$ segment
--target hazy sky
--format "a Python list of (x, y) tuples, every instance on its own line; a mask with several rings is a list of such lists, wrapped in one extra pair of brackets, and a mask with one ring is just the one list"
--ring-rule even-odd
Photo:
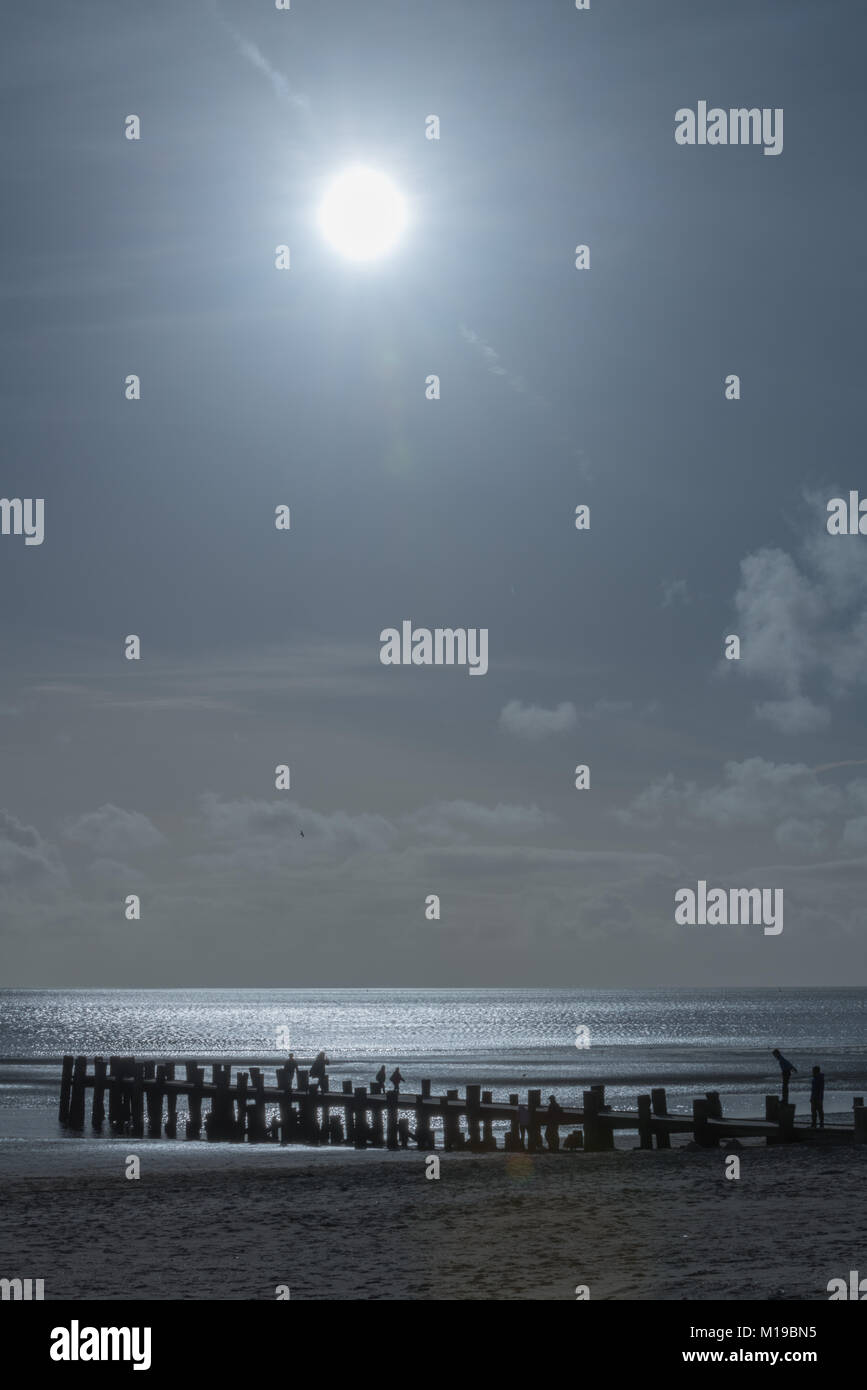
[[(867, 538), (827, 535), (826, 501), (864, 485), (864, 6), (839, 0), (594, 0), (586, 13), (564, 0), (293, 0), (290, 12), (233, 0), (42, 6), (11, 0), (4, 20), (0, 138), (5, 166), (2, 303), (3, 496), (45, 498), (45, 543), (0, 535), (3, 637), (0, 678), (0, 982), (9, 985), (597, 985), (864, 983), (867, 873)], [(412, 224), (397, 250), (373, 266), (343, 262), (321, 237), (314, 213), (330, 178), (357, 159), (387, 173), (408, 198)], [(489, 630), (489, 671), (381, 666), (379, 632), (403, 622)], [(784, 889), (785, 931), (675, 926), (674, 892), (697, 884)], [(784, 109), (784, 149), (677, 146), (675, 111), (707, 104)], [(728, 633), (742, 637), (741, 662), (722, 660)], [(141, 636), (142, 660), (124, 659), (126, 634)], [(574, 790), (576, 764), (591, 766), (591, 790)], [(724, 399), (726, 374), (741, 376), (741, 400)], [(141, 376), (141, 401), (124, 399), (127, 374)], [(275, 530), (274, 508), (291, 506), (291, 531)], [(274, 767), (291, 766), (291, 790), (275, 790)], [(141, 895), (141, 921), (125, 920), (128, 893)], [(426, 895), (441, 896), (441, 920), (425, 920)], [(574, 529), (577, 504), (591, 506), (590, 531)], [(291, 271), (275, 269), (275, 247), (291, 246)], [(590, 245), (590, 270), (575, 270), (576, 244)], [(141, 117), (141, 140), (123, 137), (128, 114)], [(440, 140), (424, 138), (428, 115), (440, 116)], [(434, 372), (442, 399), (424, 398)]]

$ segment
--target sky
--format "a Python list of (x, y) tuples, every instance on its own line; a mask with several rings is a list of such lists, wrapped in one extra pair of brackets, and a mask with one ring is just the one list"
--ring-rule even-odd
[[(828, 535), (826, 503), (863, 485), (864, 180), (863, 7), (843, 0), (596, 1), (584, 12), (564, 1), (292, 0), (291, 10), (230, 0), (41, 6), (10, 0), (4, 24), (0, 140), (6, 173), (0, 325), (3, 496), (45, 499), (44, 543), (0, 534), (0, 983), (10, 986), (631, 986), (864, 984), (867, 871), (867, 537)], [(370, 264), (343, 260), (321, 234), (316, 210), (332, 178), (355, 161), (385, 172), (406, 199), (410, 224), (393, 252)], [(703, 880), (711, 887), (783, 889), (785, 930), (677, 925), (674, 894)], [(380, 632), (403, 623), (488, 630), (488, 670), (380, 664)], [(698, 105), (784, 109), (784, 148), (677, 145), (675, 111)], [(741, 637), (740, 661), (723, 658), (727, 635)], [(141, 638), (141, 660), (125, 659), (127, 635)], [(590, 246), (590, 268), (575, 269), (575, 246)], [(140, 376), (141, 400), (125, 399), (130, 373)], [(141, 139), (125, 138), (127, 115), (140, 117)], [(590, 529), (575, 529), (576, 506), (590, 507)], [(290, 270), (275, 268), (277, 246), (290, 246)], [(590, 788), (575, 789), (576, 766), (590, 767)], [(275, 788), (276, 766), (290, 767), (290, 788)], [(290, 530), (274, 526), (279, 505), (291, 508)]]

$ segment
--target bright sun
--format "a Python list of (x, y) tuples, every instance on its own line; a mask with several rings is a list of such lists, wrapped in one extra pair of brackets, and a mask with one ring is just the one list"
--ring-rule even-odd
[(389, 179), (378, 171), (356, 164), (339, 175), (327, 191), (319, 210), (319, 223), (324, 236), (344, 256), (353, 260), (367, 260), (380, 257), (392, 248), (398, 240), (406, 224), (406, 208), (404, 200)]

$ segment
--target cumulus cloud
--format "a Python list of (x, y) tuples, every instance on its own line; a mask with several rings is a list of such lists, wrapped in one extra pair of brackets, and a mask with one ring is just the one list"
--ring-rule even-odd
[(542, 707), (530, 705), (526, 706), (519, 701), (513, 700), (506, 704), (501, 712), (499, 720), (501, 729), (520, 738), (536, 741), (555, 735), (568, 732), (576, 726), (577, 714), (575, 707), (571, 702), (563, 702), (554, 709), (549, 710)]
[(796, 558), (779, 548), (763, 548), (742, 560), (740, 584), (734, 599), (737, 632), (741, 639), (741, 660), (724, 664), (739, 677), (763, 682), (775, 690), (778, 698), (758, 702), (754, 713), (786, 735), (801, 735), (822, 729), (830, 723), (830, 705), (867, 682), (867, 572), (855, 538), (829, 536), (826, 529), (825, 499), (808, 496), (812, 527)]
[(151, 851), (165, 843), (164, 837), (146, 816), (136, 811), (128, 811), (108, 803), (95, 811), (84, 814), (66, 825), (63, 832), (64, 838), (89, 849), (99, 858), (114, 859)]
[(3, 809), (0, 813), (0, 896), (7, 900), (32, 894), (38, 896), (46, 891), (51, 892), (61, 888), (65, 882), (65, 870), (54, 849), (48, 844), (34, 827), (25, 825)]
[(406, 818), (406, 823), (414, 832), (428, 840), (443, 841), (463, 841), (475, 836), (500, 837), (537, 833), (551, 818), (534, 805), (529, 807), (501, 804), (491, 808), (466, 801), (438, 802), (422, 808)]

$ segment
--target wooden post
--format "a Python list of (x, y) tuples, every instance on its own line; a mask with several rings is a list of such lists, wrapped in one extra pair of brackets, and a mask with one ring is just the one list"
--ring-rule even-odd
[(520, 1101), (518, 1093), (510, 1093), (509, 1098), (509, 1105), (515, 1107), (511, 1120), (511, 1127), (505, 1138), (504, 1145), (507, 1150), (516, 1151), (522, 1148), (518, 1115), (518, 1109)]
[(784, 1104), (781, 1101), (778, 1112), (778, 1116), (780, 1131), (780, 1138), (784, 1141), (790, 1141), (794, 1139), (794, 1127), (795, 1107), (794, 1103), (788, 1102)]
[(156, 1090), (155, 1063), (151, 1061), (142, 1064), (142, 1070), (143, 1082), (150, 1082), (155, 1083), (144, 1087), (144, 1095), (147, 1112), (148, 1128), (149, 1137), (161, 1138), (162, 1120), (162, 1113), (161, 1097)]
[[(651, 1092), (651, 1099), (653, 1114), (660, 1117), (667, 1117), (667, 1100), (665, 1088), (654, 1088)], [(658, 1132), (656, 1139), (657, 1149), (671, 1149), (671, 1136), (667, 1133)]]
[(529, 1119), (527, 1145), (528, 1151), (533, 1152), (542, 1150), (541, 1123), (541, 1090), (528, 1090), (528, 1103)]
[(607, 1147), (604, 1134), (598, 1118), (601, 1105), (601, 1098), (599, 1092), (594, 1088), (583, 1091), (583, 1105), (584, 1119), (583, 1130), (585, 1151), (590, 1152), (601, 1151)]
[(653, 1149), (653, 1140), (651, 1124), (651, 1109), (652, 1103), (650, 1094), (642, 1094), (637, 1097), (638, 1119), (639, 1145), (640, 1149)]
[(779, 1117), (778, 1112), (781, 1101), (777, 1095), (766, 1095), (765, 1100), (765, 1117), (768, 1122), (775, 1123), (779, 1123)]
[(856, 1097), (853, 1107), (854, 1142), (857, 1144), (867, 1144), (867, 1107), (865, 1107), (862, 1097)]
[(280, 1094), (279, 1106), (280, 1114), (280, 1135), (282, 1144), (287, 1144), (290, 1138), (291, 1104), (291, 1089), (288, 1076), (288, 1068), (281, 1067), (276, 1070), (276, 1081)]
[(715, 1091), (706, 1093), (706, 1100), (708, 1104), (708, 1117), (713, 1118), (722, 1119), (723, 1115), (720, 1094)]
[(69, 1125), (70, 1101), (74, 1062), (73, 1055), (63, 1055), (60, 1101), (58, 1118), (60, 1124), (64, 1126)]
[(481, 1087), (475, 1084), (466, 1086), (466, 1104), (468, 1145), (474, 1151), (481, 1150), (480, 1125), (480, 1113)]
[(94, 1057), (94, 1081), (92, 1103), (92, 1128), (97, 1131), (102, 1131), (105, 1118), (105, 1104), (104, 1100), (106, 1080), (106, 1063), (104, 1057)]
[(355, 1138), (353, 1088), (352, 1080), (345, 1080), (342, 1085), (343, 1094), (347, 1099), (344, 1104), (344, 1117), (345, 1141), (347, 1145), (353, 1144)]
[(120, 1087), (119, 1080), (120, 1058), (112, 1055), (109, 1059), (108, 1070), (108, 1116), (110, 1132), (115, 1133), (120, 1128)]
[[(371, 1106), (372, 1124), (372, 1143), (374, 1147), (385, 1147), (384, 1113), (381, 1105)], [(370, 1088), (373, 1095), (373, 1084), (377, 1087), (377, 1094), (381, 1093), (382, 1089), (377, 1083), (373, 1083)], [(398, 1093), (395, 1092), (395, 1101)]]
[[(238, 1143), (244, 1141), (247, 1122), (247, 1093), (249, 1074), (245, 1071), (239, 1071), (237, 1074), (235, 1108), (234, 1137)], [(252, 1143), (253, 1137), (251, 1133), (250, 1138)]]
[(322, 1099), (320, 1135), (320, 1141), (324, 1143), (329, 1142), (330, 1134), (330, 1104), (329, 1100), (330, 1086), (330, 1078), (325, 1074), (320, 1081), (320, 1091)]
[(367, 1144), (368, 1127), (367, 1120), (367, 1087), (360, 1087), (354, 1089), (354, 1144), (356, 1149), (364, 1149)]
[(262, 1142), (267, 1137), (266, 1108), (264, 1090), (264, 1074), (260, 1068), (250, 1067), (250, 1080), (254, 1095), (253, 1127), (248, 1136), (251, 1142)]
[(449, 1151), (460, 1146), (457, 1140), (456, 1130), (459, 1130), (459, 1119), (451, 1113), (450, 1101), (457, 1098), (458, 1094), (457, 1090), (449, 1090), (441, 1100), (441, 1106), (443, 1118), (443, 1144), (444, 1150)]
[(395, 1090), (386, 1094), (387, 1114), (387, 1147), (391, 1150), (397, 1149), (399, 1145), (398, 1132), (398, 1094)]
[(144, 1134), (144, 1064), (140, 1062), (133, 1063), (132, 1110), (132, 1122), (131, 1133), (134, 1138), (142, 1138)]
[(711, 1135), (706, 1122), (710, 1117), (707, 1099), (694, 1099), (693, 1104), (694, 1132), (695, 1142), (700, 1146), (706, 1148), (713, 1148), (718, 1146), (718, 1139)]
[[(486, 1114), (482, 1120), (483, 1129), (482, 1140), (482, 1147), (486, 1150), (496, 1149), (496, 1140), (493, 1134), (493, 1122), (491, 1116)], [(491, 1091), (484, 1091), (482, 1094), (482, 1104), (488, 1106), (492, 1104), (493, 1099), (493, 1095)]]
[(74, 1061), (70, 1104), (69, 1109), (69, 1127), (75, 1130), (83, 1130), (85, 1119), (85, 1088), (87, 1068), (87, 1058), (83, 1056), (77, 1056)]
[(199, 1139), (201, 1135), (202, 1123), (202, 1105), (203, 1097), (202, 1088), (204, 1080), (204, 1068), (189, 1062), (186, 1065), (187, 1082), (193, 1087), (188, 1096), (189, 1117), (186, 1127), (187, 1138)]
[[(167, 1090), (165, 1138), (175, 1139), (177, 1135), (177, 1092), (172, 1088)], [(167, 1083), (174, 1083), (175, 1077), (175, 1062), (168, 1062), (164, 1067)]]
[(422, 1079), (421, 1084), (421, 1091), (417, 1098), (416, 1117), (416, 1142), (419, 1149), (423, 1148), (429, 1150), (435, 1148), (435, 1136), (431, 1123), (431, 1107), (428, 1103), (431, 1098), (431, 1083), (429, 1079)]

